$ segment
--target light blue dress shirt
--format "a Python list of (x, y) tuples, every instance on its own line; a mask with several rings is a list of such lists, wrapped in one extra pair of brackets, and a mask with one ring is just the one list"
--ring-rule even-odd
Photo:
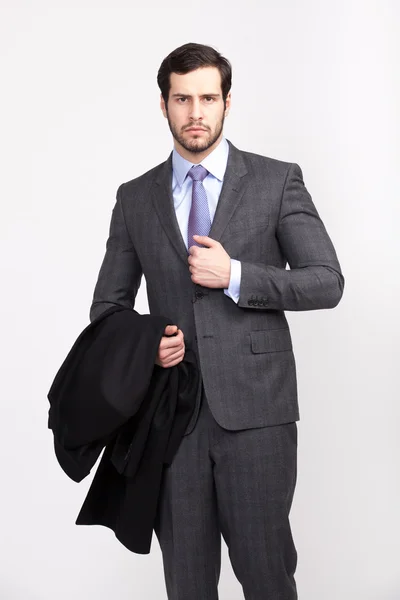
[[(192, 179), (187, 176), (188, 171), (194, 164), (183, 158), (174, 148), (172, 159), (173, 174), (172, 181), (172, 191), (176, 215), (183, 239), (188, 249), (188, 243), (187, 239), (188, 233), (188, 222), (192, 199)], [(211, 221), (213, 221), (219, 198), (227, 165), (229, 150), (229, 144), (224, 136), (218, 145), (200, 164), (209, 171), (203, 182), (204, 187), (206, 191)], [(231, 270), (229, 287), (223, 291), (228, 296), (237, 303), (240, 295), (241, 265), (240, 261), (231, 258)]]

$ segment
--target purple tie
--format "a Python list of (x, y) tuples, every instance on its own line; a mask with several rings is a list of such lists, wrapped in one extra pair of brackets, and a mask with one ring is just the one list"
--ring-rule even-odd
[(211, 221), (206, 192), (202, 182), (209, 172), (201, 165), (195, 165), (189, 170), (188, 174), (193, 181), (192, 186), (192, 201), (188, 224), (188, 249), (193, 245), (204, 247), (203, 245), (195, 241), (192, 236), (195, 234), (197, 235), (208, 236), (211, 226)]

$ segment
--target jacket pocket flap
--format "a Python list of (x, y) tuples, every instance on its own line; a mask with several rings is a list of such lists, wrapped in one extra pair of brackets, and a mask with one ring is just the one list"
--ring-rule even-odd
[(260, 353), (292, 350), (292, 344), (290, 332), (288, 328), (280, 328), (282, 329), (268, 330), (259, 330), (250, 332), (251, 340), (251, 348), (253, 353)]
[(233, 219), (228, 222), (228, 227), (231, 232), (236, 231), (245, 230), (264, 229), (268, 226), (269, 222), (269, 218), (264, 216), (260, 217), (261, 216), (255, 217), (249, 218)]

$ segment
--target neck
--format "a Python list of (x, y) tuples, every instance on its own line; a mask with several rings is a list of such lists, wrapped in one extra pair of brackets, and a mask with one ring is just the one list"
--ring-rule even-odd
[(175, 149), (182, 157), (190, 162), (195, 164), (199, 164), (203, 160), (218, 146), (222, 139), (223, 134), (221, 131), (221, 134), (217, 140), (215, 141), (213, 145), (208, 148), (203, 152), (197, 153), (199, 152), (191, 152), (186, 149), (176, 140), (174, 140), (174, 145)]

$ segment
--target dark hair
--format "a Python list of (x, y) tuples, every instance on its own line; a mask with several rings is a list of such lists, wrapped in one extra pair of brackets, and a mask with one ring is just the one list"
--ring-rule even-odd
[(221, 85), (224, 104), (231, 87), (232, 73), (232, 68), (230, 62), (217, 51), (210, 46), (194, 43), (188, 43), (173, 50), (162, 62), (157, 75), (157, 82), (164, 100), (167, 106), (171, 84), (170, 84), (170, 73), (184, 74), (203, 67), (218, 67), (221, 77)]

